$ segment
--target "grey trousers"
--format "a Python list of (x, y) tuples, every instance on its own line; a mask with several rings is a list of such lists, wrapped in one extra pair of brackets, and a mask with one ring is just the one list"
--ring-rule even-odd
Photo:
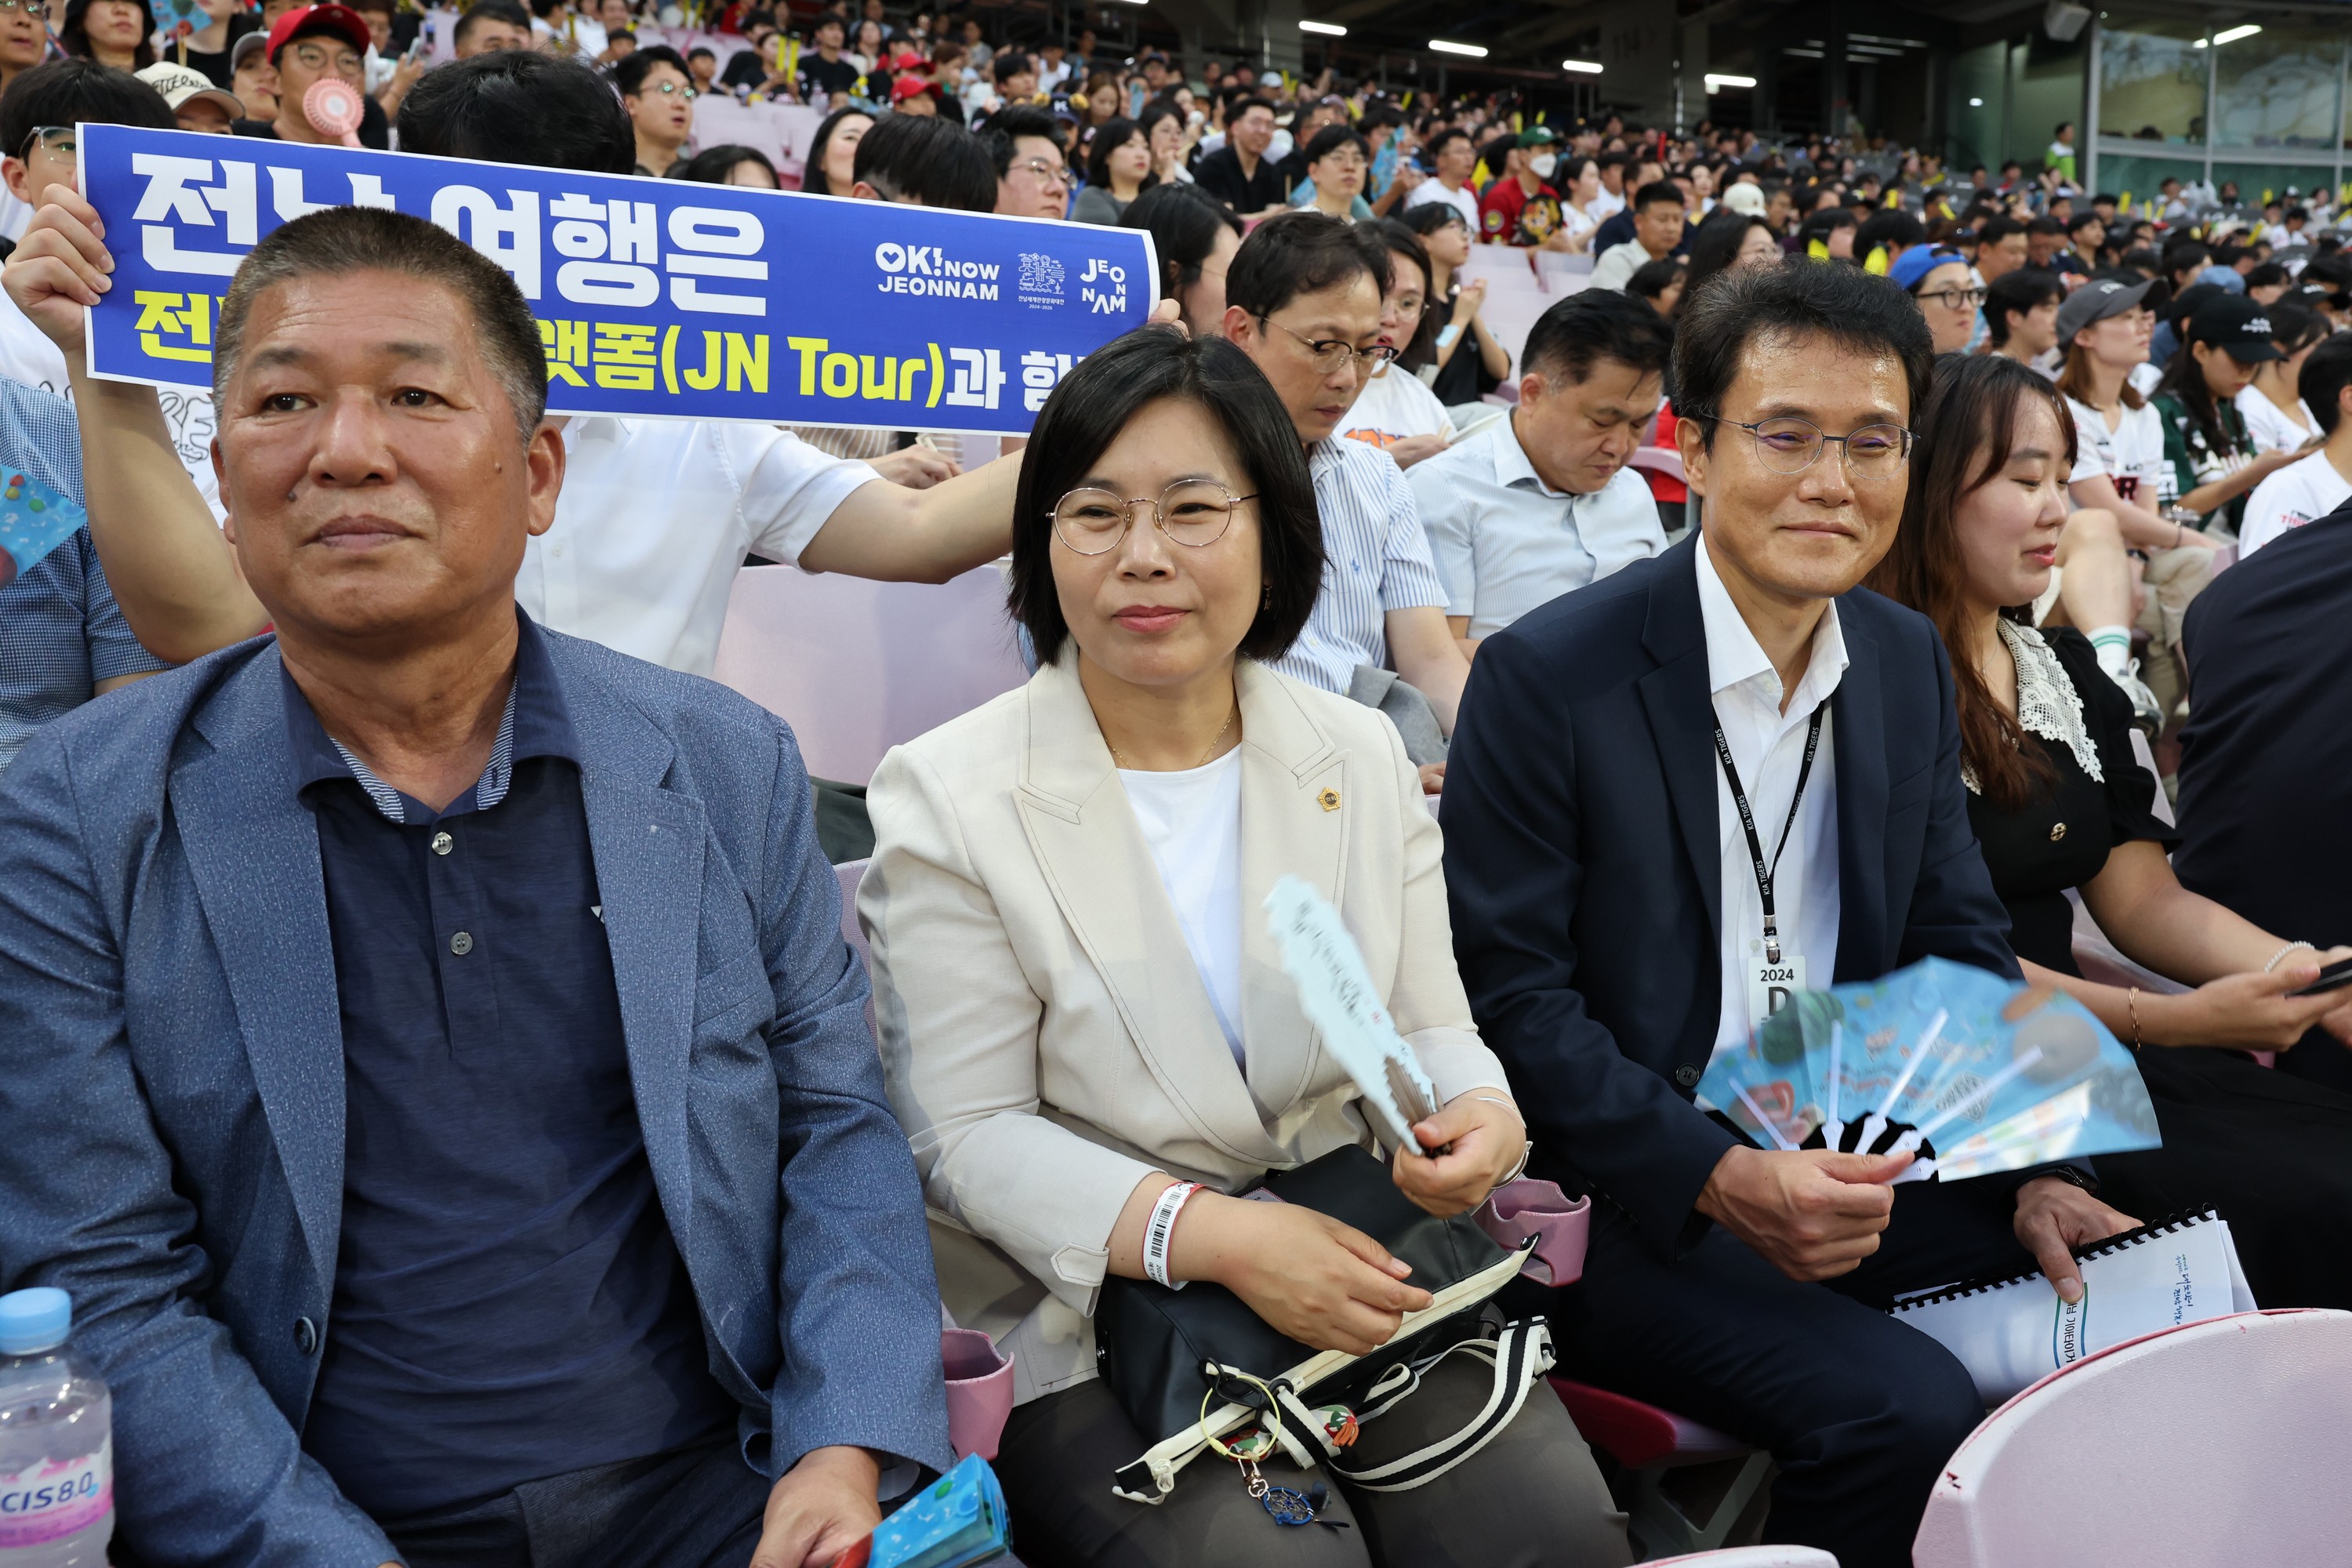
[[(1268, 1480), (1304, 1492), (1319, 1480), (1332, 1492), (1321, 1517), (1349, 1527), (1278, 1525), (1247, 1492), (1234, 1465), (1206, 1454), (1181, 1470), (1175, 1491), (1155, 1506), (1114, 1497), (1110, 1476), (1148, 1447), (1102, 1381), (1091, 1380), (1016, 1407), (1005, 1429), (995, 1467), (1012, 1510), (1015, 1553), (1028, 1568), (1617, 1568), (1633, 1561), (1622, 1513), (1617, 1512), (1584, 1442), (1549, 1387), (1538, 1384), (1512, 1424), (1465, 1463), (1415, 1490), (1368, 1493), (1334, 1482), (1326, 1469), (1305, 1475), (1279, 1458), (1263, 1467)], [(1433, 1368), (1416, 1395), (1362, 1430), (1353, 1462), (1377, 1462), (1406, 1454), (1462, 1426), (1482, 1406), (1493, 1384), (1490, 1369), (1459, 1356)]]

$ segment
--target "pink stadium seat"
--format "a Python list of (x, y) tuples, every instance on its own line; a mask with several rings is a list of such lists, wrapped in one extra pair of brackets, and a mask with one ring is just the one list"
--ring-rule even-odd
[(1998, 1409), (1957, 1451), (1929, 1501), (1913, 1552), (1916, 1568), (2017, 1568), (2018, 1564), (2063, 1563), (2071, 1568), (2152, 1568), (2157, 1565), (2342, 1563), (2352, 1538), (2352, 1487), (2345, 1483), (2345, 1455), (2352, 1444), (2352, 1312), (2288, 1310), (2234, 1315), (2129, 1341), (2042, 1380)]
[(1651, 1552), (1705, 1552), (1721, 1546), (1755, 1504), (1768, 1477), (1769, 1456), (1720, 1431), (1635, 1399), (1563, 1377), (1549, 1379), (1584, 1438), (1633, 1474), (1627, 1506), (1637, 1543)]
[(1004, 608), (1003, 578), (992, 565), (980, 568), (942, 585), (887, 583), (772, 566), (747, 568), (737, 574), (716, 663), (716, 678), (790, 722), (812, 775), (864, 785), (886, 752), (1024, 682), (1027, 679)]
[(1679, 451), (1672, 447), (1652, 445), (1644, 445), (1635, 448), (1629, 460), (1629, 466), (1643, 472), (1662, 474), (1677, 481), (1686, 482), (1683, 461)]

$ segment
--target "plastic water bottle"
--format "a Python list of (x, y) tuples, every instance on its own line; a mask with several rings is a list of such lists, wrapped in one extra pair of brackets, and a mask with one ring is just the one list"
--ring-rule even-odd
[(71, 1325), (71, 1299), (61, 1289), (39, 1287), (0, 1296), (0, 1568), (103, 1568), (114, 1521), (111, 1479), (110, 1397), (105, 1383), (88, 1363), (65, 1347)]

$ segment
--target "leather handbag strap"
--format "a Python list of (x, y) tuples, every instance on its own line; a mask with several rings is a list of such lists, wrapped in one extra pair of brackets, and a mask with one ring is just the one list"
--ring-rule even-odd
[(1337, 1453), (1328, 1461), (1336, 1474), (1362, 1489), (1379, 1492), (1405, 1491), (1423, 1485), (1474, 1456), (1517, 1416), (1532, 1384), (1554, 1365), (1554, 1353), (1548, 1324), (1541, 1318), (1509, 1323), (1496, 1341), (1471, 1340), (1461, 1342), (1415, 1367), (1409, 1385), (1391, 1391), (1381, 1408), (1391, 1409), (1418, 1387), (1421, 1374), (1450, 1355), (1465, 1354), (1490, 1362), (1496, 1375), (1486, 1404), (1464, 1426), (1425, 1447), (1379, 1466), (1353, 1468)]

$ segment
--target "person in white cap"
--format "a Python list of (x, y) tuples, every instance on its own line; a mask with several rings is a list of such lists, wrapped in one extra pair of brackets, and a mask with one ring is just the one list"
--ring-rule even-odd
[(246, 108), (236, 96), (214, 85), (200, 70), (171, 61), (160, 61), (134, 74), (158, 90), (171, 108), (181, 131), (231, 135), (233, 122), (246, 117)]

